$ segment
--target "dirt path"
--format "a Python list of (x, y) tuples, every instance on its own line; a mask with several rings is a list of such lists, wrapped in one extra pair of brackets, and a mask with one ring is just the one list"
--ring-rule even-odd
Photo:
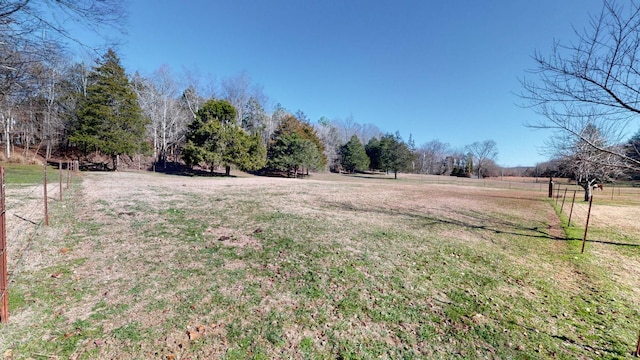
[[(561, 224), (561, 222), (554, 209), (550, 208), (547, 215), (548, 221), (548, 227), (549, 235), (552, 239), (557, 240), (565, 240), (565, 234)], [(560, 244), (560, 241), (556, 241), (556, 243)]]

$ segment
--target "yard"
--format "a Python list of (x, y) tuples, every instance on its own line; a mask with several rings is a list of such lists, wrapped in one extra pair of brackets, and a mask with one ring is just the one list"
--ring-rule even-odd
[(585, 204), (578, 203), (567, 238), (563, 229), (567, 216), (558, 217), (554, 201), (547, 198), (546, 184), (404, 175), (397, 180), (381, 176), (314, 175), (306, 179), (265, 178), (241, 174), (234, 178), (187, 177), (135, 172), (81, 173), (59, 201), (56, 184), (50, 185), (50, 227), (41, 224), (42, 188), (30, 182), (7, 185), (10, 299), (10, 324), (0, 325), (0, 354), (9, 359), (153, 359), (340, 358), (630, 358), (635, 350), (640, 324), (640, 190), (629, 188), (595, 194), (592, 223), (585, 253), (580, 255)]

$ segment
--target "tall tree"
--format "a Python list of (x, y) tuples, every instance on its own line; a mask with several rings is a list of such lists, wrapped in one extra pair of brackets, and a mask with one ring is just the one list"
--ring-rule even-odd
[(491, 162), (495, 161), (498, 155), (497, 145), (495, 141), (491, 140), (486, 140), (481, 142), (475, 142), (471, 144), (466, 146), (466, 151), (472, 155), (472, 161), (475, 157), (475, 166), (477, 178), (480, 179), (484, 176), (486, 169)]
[(148, 79), (138, 75), (134, 76), (133, 84), (145, 116), (151, 120), (148, 129), (149, 136), (153, 139), (154, 160), (160, 162), (166, 169), (168, 154), (174, 153), (180, 141), (184, 139), (187, 123), (191, 122), (191, 114), (182, 104), (178, 97), (179, 91), (171, 70), (167, 65), (163, 65), (153, 73)]
[(131, 86), (118, 57), (110, 48), (90, 74), (90, 84), (87, 88), (87, 96), (81, 99), (76, 113), (77, 117), (71, 131), (69, 141), (79, 147), (85, 155), (92, 151), (99, 151), (112, 157), (113, 165), (112, 170), (117, 170), (117, 157), (124, 154), (131, 155), (141, 152), (145, 148), (144, 134), (148, 119), (142, 116), (142, 111), (138, 103), (136, 94)]
[(341, 163), (344, 169), (349, 172), (359, 171), (363, 171), (369, 168), (369, 159), (366, 153), (365, 147), (362, 144), (358, 138), (357, 135), (353, 135), (349, 142), (348, 142), (340, 148), (341, 159)]
[(604, 0), (601, 12), (591, 17), (590, 26), (586, 29), (575, 29), (575, 39), (567, 43), (555, 43), (548, 57), (537, 51), (534, 55), (536, 66), (533, 72), (538, 75), (536, 80), (523, 79), (521, 97), (524, 101), (524, 106), (532, 108), (542, 116), (539, 122), (528, 125), (535, 128), (543, 128), (566, 134), (585, 143), (600, 152), (604, 152), (624, 161), (628, 165), (640, 170), (640, 159), (629, 156), (623, 149), (604, 147), (592, 142), (583, 131), (587, 122), (600, 129), (601, 136), (607, 139), (607, 143), (621, 143), (626, 134), (629, 122), (640, 114), (638, 98), (640, 91), (640, 79), (638, 50), (640, 46), (640, 1), (626, 1)]

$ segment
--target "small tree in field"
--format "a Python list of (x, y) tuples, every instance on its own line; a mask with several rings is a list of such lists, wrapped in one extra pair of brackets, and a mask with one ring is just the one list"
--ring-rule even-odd
[(291, 115), (287, 115), (282, 118), (280, 123), (271, 138), (267, 156), (268, 158), (267, 167), (271, 169), (297, 173), (299, 169), (314, 170), (322, 169), (326, 163), (326, 159), (324, 156), (324, 148), (321, 142), (312, 126), (306, 122), (302, 121)]
[(397, 179), (397, 172), (409, 169), (415, 157), (407, 145), (402, 139), (398, 131), (395, 135), (389, 134), (386, 135), (381, 138), (380, 143), (382, 161), (381, 162), (384, 170), (394, 172), (394, 178)]
[(472, 164), (470, 170), (469, 168), (469, 173), (472, 173), (473, 169), (473, 160), (475, 157), (476, 163), (476, 170), (477, 178), (480, 179), (485, 176), (485, 172), (490, 163), (496, 160), (498, 154), (497, 145), (495, 141), (491, 140), (487, 140), (480, 142), (475, 142), (465, 147), (470, 155), (469, 163)]
[(344, 145), (340, 147), (341, 163), (342, 166), (347, 172), (362, 171), (366, 170), (369, 166), (369, 159), (366, 152), (364, 147), (356, 135), (352, 135), (351, 140)]
[(321, 156), (315, 144), (311, 141), (302, 137), (296, 133), (282, 133), (277, 137), (269, 148), (268, 161), (267, 165), (270, 169), (285, 171), (297, 178), (298, 170), (305, 168), (317, 168), (321, 166)]
[(251, 136), (244, 132), (235, 121), (235, 108), (225, 100), (209, 100), (203, 104), (198, 111), (196, 117), (189, 126), (187, 136), (187, 143), (182, 152), (183, 159), (187, 165), (192, 166), (203, 163), (209, 165), (213, 173), (216, 164), (225, 166), (225, 174), (229, 177), (232, 164), (243, 170), (255, 170), (264, 167), (266, 150), (262, 142), (258, 136)]

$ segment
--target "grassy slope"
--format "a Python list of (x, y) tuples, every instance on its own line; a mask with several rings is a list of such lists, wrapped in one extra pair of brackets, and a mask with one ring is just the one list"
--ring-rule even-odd
[[(302, 180), (246, 186), (227, 181), (221, 187), (211, 178), (210, 189), (182, 186), (128, 184), (129, 192), (95, 201), (86, 196), (86, 190), (76, 185), (63, 202), (52, 204), (54, 225), (34, 240), (33, 252), (41, 254), (40, 266), (27, 267), (12, 279), (11, 324), (1, 326), (0, 351), (11, 349), (14, 358), (49, 356), (87, 358), (241, 358), (542, 358), (612, 358), (628, 356), (635, 345), (638, 315), (633, 290), (613, 281), (594, 255), (578, 255), (580, 242), (553, 240), (546, 235), (550, 205), (539, 192), (502, 190), (369, 179), (350, 179), (346, 183), (333, 179), (321, 182)], [(637, 248), (625, 247), (611, 256), (638, 258)]]

